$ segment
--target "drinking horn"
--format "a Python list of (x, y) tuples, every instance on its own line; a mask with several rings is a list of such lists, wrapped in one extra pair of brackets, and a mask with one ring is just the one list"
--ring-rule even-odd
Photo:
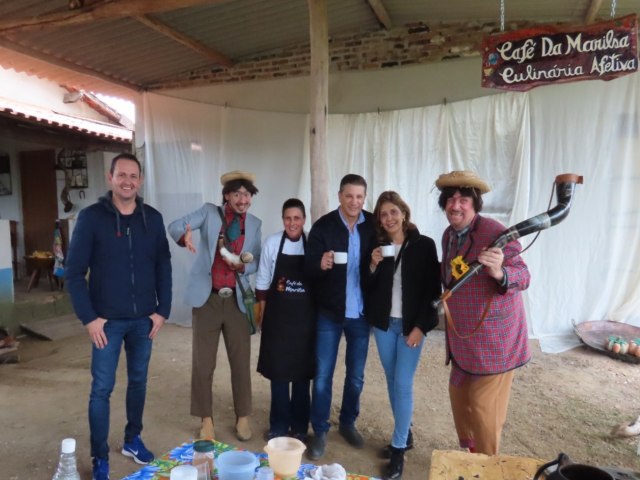
[[(554, 179), (557, 201), (557, 205), (546, 212), (537, 215), (529, 219), (523, 221), (503, 231), (493, 243), (489, 247), (497, 247), (503, 249), (510, 242), (519, 238), (551, 227), (559, 223), (566, 218), (569, 212), (574, 191), (576, 184), (583, 184), (583, 177), (575, 174), (568, 173), (559, 175)], [(469, 269), (449, 288), (444, 291), (438, 300), (433, 302), (433, 307), (438, 308), (442, 302), (447, 300), (456, 291), (470, 280), (472, 276), (478, 273), (484, 266), (476, 261), (469, 265)]]

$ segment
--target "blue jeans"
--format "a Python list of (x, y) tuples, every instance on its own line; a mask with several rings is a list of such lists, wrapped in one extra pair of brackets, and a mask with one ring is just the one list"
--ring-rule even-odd
[(102, 350), (93, 345), (91, 365), (92, 380), (89, 404), (89, 419), (92, 457), (107, 458), (109, 451), (108, 443), (110, 414), (110, 396), (114, 388), (118, 363), (122, 345), (124, 341), (127, 364), (128, 381), (126, 395), (126, 406), (127, 424), (125, 428), (125, 441), (130, 441), (140, 434), (143, 427), (142, 420), (146, 394), (147, 375), (152, 346), (152, 340), (148, 337), (151, 330), (152, 322), (147, 316), (142, 318), (110, 320), (103, 326), (108, 343)]
[(311, 411), (311, 424), (316, 434), (327, 432), (330, 426), (329, 422), (332, 397), (332, 384), (340, 340), (343, 332), (346, 340), (346, 354), (345, 358), (346, 370), (341, 409), (339, 419), (341, 425), (353, 426), (359, 414), (359, 402), (364, 383), (364, 371), (368, 350), (370, 328), (363, 316), (357, 319), (345, 318), (342, 324), (334, 321), (327, 315), (320, 313), (318, 315), (316, 345), (316, 375), (313, 382), (313, 391)]
[(402, 330), (402, 319), (391, 317), (388, 330), (384, 331), (374, 327), (373, 331), (381, 361), (387, 381), (388, 393), (394, 419), (394, 430), (391, 445), (396, 448), (405, 448), (409, 429), (411, 425), (413, 410), (413, 382), (424, 341), (424, 337), (416, 348), (407, 346)]
[(301, 380), (290, 382), (281, 382), (271, 381), (270, 432), (282, 436), (287, 435), (289, 431), (293, 434), (306, 435), (308, 430), (310, 410), (310, 380)]

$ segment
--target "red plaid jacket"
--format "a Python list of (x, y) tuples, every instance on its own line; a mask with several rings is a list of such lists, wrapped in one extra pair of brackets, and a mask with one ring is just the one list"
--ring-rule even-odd
[[(530, 275), (527, 267), (520, 256), (521, 246), (519, 242), (513, 240), (504, 249), (505, 259), (504, 266), (508, 280), (507, 289), (503, 288), (483, 270), (453, 294), (447, 302), (458, 335), (447, 326), (446, 332), (447, 342), (447, 363), (452, 360), (462, 371), (475, 375), (482, 375), (502, 373), (521, 366), (530, 359), (526, 318), (521, 292), (529, 287)], [(455, 255), (463, 255), (466, 263), (474, 262), (483, 248), (490, 245), (506, 228), (496, 221), (477, 215), (470, 226), (470, 231), (463, 245), (456, 251), (449, 251), (449, 237), (452, 227), (448, 227), (443, 234), (442, 243), (443, 252), (442, 277), (445, 283), (451, 281), (450, 277), (445, 279), (446, 266)], [(472, 333), (479, 323), (487, 304), (491, 300), (490, 308), (482, 326), (469, 338), (462, 338)]]

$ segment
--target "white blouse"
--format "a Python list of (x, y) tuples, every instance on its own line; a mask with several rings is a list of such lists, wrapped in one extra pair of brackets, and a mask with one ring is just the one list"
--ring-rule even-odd
[[(261, 290), (268, 290), (272, 282), (278, 251), (283, 232), (282, 230), (269, 236), (263, 241), (260, 262), (256, 278), (256, 289)], [(305, 255), (302, 237), (298, 241), (293, 242), (286, 237), (283, 247), (283, 253), (289, 255)]]
[[(402, 318), (402, 279), (401, 272), (402, 266), (400, 261), (394, 275), (393, 279), (392, 294), (392, 305), (390, 315), (392, 317), (398, 318)], [(393, 243), (395, 250), (394, 263), (397, 258), (402, 245)]]

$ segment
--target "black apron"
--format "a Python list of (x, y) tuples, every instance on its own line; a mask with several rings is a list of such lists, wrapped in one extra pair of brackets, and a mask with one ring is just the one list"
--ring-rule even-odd
[[(260, 348), (257, 371), (270, 380), (284, 382), (312, 379), (315, 373), (315, 342), (316, 316), (308, 283), (304, 279), (304, 255), (287, 255), (282, 252), (287, 233), (283, 233), (277, 255), (272, 282), (267, 293), (266, 306), (263, 316)], [(306, 237), (302, 234), (303, 247), (306, 251)]]

